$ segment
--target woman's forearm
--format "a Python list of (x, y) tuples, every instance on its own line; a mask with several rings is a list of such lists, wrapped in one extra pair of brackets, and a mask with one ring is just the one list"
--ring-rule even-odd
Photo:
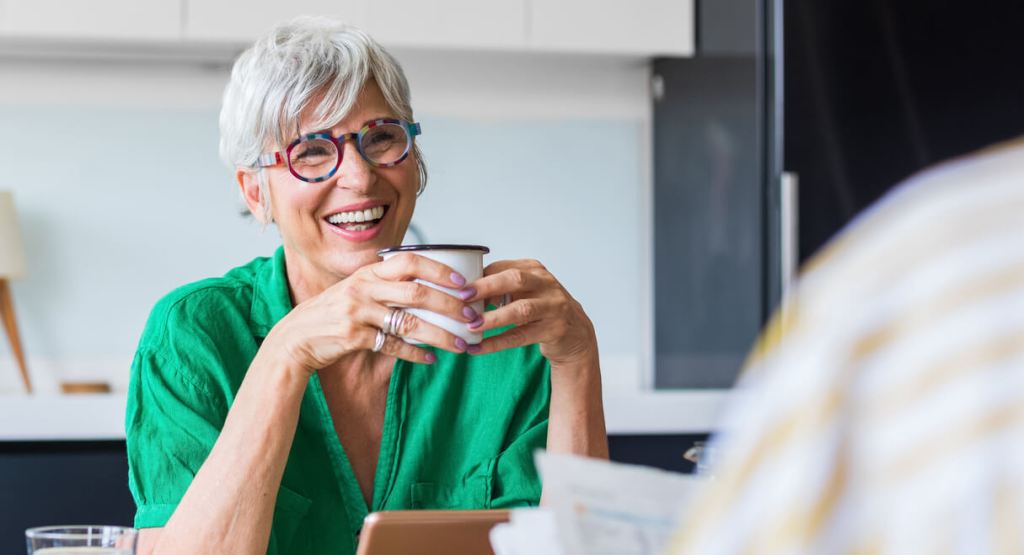
[(603, 409), (599, 363), (596, 351), (580, 362), (567, 365), (551, 365), (551, 397), (547, 445), (548, 452), (574, 454), (598, 458), (608, 458), (608, 448)]
[(170, 553), (266, 553), (275, 503), (283, 472), (295, 433), (301, 402), (308, 380), (308, 372), (296, 366), (287, 355), (262, 349), (251, 365), (228, 413), (223, 429), (208, 457), (199, 470), (168, 523), (160, 532), (153, 552), (159, 555)]

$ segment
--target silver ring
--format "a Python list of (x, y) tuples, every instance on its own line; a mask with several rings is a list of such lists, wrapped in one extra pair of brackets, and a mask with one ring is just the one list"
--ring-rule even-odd
[(399, 330), (404, 319), (404, 311), (398, 308), (392, 307), (384, 318), (384, 322), (381, 329), (388, 335), (397, 335), (398, 328)]
[(392, 334), (392, 323), (397, 309), (391, 308), (384, 317), (383, 324), (380, 329), (386, 334)]
[(396, 316), (393, 320), (394, 335), (400, 336), (399, 331), (404, 327), (404, 322), (409, 315), (410, 314), (402, 309)]
[(387, 317), (386, 318), (386, 326), (384, 329), (387, 334), (392, 335), (399, 336), (405, 320), (407, 316), (406, 312), (398, 308), (392, 308)]
[(375, 342), (371, 352), (380, 352), (383, 347), (386, 340), (387, 336), (382, 330), (378, 329), (375, 338)]

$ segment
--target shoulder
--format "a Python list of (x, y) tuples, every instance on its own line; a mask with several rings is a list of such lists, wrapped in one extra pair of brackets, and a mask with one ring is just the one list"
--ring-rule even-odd
[(254, 283), (257, 273), (270, 259), (262, 257), (233, 269), (223, 276), (199, 280), (176, 288), (157, 301), (149, 315), (139, 346), (140, 350), (158, 350), (180, 333), (199, 334), (222, 334), (236, 327), (247, 325), (253, 299)]
[(909, 178), (859, 216), (802, 269), (798, 290), (802, 305), (816, 305), (835, 315), (845, 305), (855, 311), (878, 308), (879, 302), (863, 303), (863, 299), (912, 299), (906, 288), (922, 292), (928, 287), (944, 287), (938, 280), (955, 275), (968, 279), (978, 265), (997, 260), (990, 253), (1020, 252), (1019, 237), (1024, 229), (1019, 207), (1024, 199), (1024, 143), (999, 146), (940, 164)]

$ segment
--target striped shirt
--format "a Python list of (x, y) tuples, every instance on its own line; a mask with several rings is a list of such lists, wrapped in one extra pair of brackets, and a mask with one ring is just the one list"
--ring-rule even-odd
[(674, 554), (935, 554), (1024, 553), (1024, 139), (941, 165), (909, 179), (855, 221), (806, 267), (791, 297), (764, 332), (731, 399), (716, 444), (719, 465), (686, 514), (668, 552)]

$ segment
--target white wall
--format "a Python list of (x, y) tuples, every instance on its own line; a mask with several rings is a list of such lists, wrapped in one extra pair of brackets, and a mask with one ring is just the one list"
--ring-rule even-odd
[[(279, 242), (272, 227), (265, 232), (237, 214), (241, 207), (229, 171), (217, 160), (217, 112), (228, 69), (225, 65), (45, 60), (0, 60), (0, 189), (13, 189), (26, 242), (29, 275), (12, 285), (30, 370), (42, 391), (54, 390), (58, 379), (99, 378), (124, 388), (131, 357), (149, 309), (162, 294), (188, 281), (219, 274), (256, 256), (270, 254)], [(630, 59), (499, 54), (397, 52), (410, 78), (417, 117), (424, 125), (422, 144), (432, 177), (413, 220), (430, 240), (482, 243), (492, 247), (492, 258), (531, 257), (545, 262), (587, 309), (598, 330), (606, 382), (610, 388), (634, 388), (647, 353), (649, 301), (650, 125), (647, 64)], [(0, 392), (16, 392), (20, 388), (6, 342), (0, 348)]]

